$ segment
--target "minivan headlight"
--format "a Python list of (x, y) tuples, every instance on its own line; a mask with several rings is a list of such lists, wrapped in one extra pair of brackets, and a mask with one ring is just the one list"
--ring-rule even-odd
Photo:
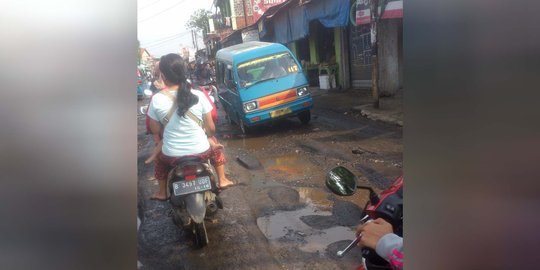
[(298, 88), (297, 91), (297, 96), (304, 96), (309, 94), (308, 88), (306, 87), (300, 87), (302, 88)]
[(244, 110), (246, 113), (254, 110), (257, 109), (258, 105), (257, 107), (257, 102), (255, 101), (252, 101), (244, 103)]

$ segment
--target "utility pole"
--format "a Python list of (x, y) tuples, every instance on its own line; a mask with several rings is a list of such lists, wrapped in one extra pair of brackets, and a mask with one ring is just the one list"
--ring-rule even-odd
[(192, 38), (193, 47), (197, 50), (195, 51), (198, 51), (198, 44), (196, 39), (197, 39), (196, 33), (195, 30), (191, 30)]
[(198, 47), (197, 34), (195, 29), (194, 32), (194, 39), (196, 51), (198, 51)]
[(379, 81), (378, 66), (378, 33), (377, 29), (378, 19), (378, 10), (379, 0), (371, 0), (370, 3), (371, 28), (371, 46), (372, 54), (371, 58), (372, 66), (372, 95), (374, 100), (373, 107), (378, 109), (380, 105), (379, 100), (378, 79)]
[(243, 8), (244, 17), (245, 25), (244, 27), (247, 27), (248, 25), (247, 18), (247, 14), (245, 0), (242, 0)]
[(192, 44), (195, 49), (195, 41), (194, 34), (194, 30), (191, 30)]

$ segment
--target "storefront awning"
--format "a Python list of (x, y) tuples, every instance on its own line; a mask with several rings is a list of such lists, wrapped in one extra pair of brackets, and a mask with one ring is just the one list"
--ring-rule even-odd
[(330, 28), (337, 27), (342, 27), (347, 25), (349, 18), (350, 4), (349, 0), (318, 0), (316, 1), (311, 1), (302, 5), (290, 5), (289, 8), (280, 10), (280, 12), (276, 13), (272, 19), (274, 23), (274, 34), (275, 42), (283, 43), (284, 44), (306, 37), (309, 33), (309, 23), (313, 20), (319, 20), (323, 26)]

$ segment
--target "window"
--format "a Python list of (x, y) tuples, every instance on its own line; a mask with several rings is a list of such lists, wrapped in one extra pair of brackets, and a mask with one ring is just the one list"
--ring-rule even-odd
[(224, 84), (224, 80), (225, 78), (224, 73), (225, 69), (224, 68), (224, 64), (222, 62), (218, 62), (216, 74), (217, 79), (217, 83), (221, 85), (222, 84)]
[(228, 65), (227, 65), (225, 73), (225, 80), (229, 82), (224, 84), (230, 87), (228, 88), (231, 88), (231, 90), (235, 91), (237, 90), (236, 87), (231, 87), (232, 84), (233, 86), (235, 79), (234, 81), (234, 76), (232, 70), (232, 66)]
[(238, 65), (238, 74), (241, 87), (248, 87), (259, 82), (278, 78), (286, 76), (292, 73), (297, 73), (299, 70), (297, 63), (288, 52), (284, 52), (251, 60)]

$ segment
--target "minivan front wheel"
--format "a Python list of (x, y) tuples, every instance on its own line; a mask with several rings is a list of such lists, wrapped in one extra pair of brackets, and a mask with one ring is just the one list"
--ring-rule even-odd
[(248, 131), (248, 127), (247, 127), (242, 119), (240, 119), (239, 122), (239, 126), (242, 134), (245, 135), (246, 135)]
[(309, 123), (311, 119), (311, 117), (310, 110), (306, 110), (308, 111), (304, 111), (298, 114), (298, 117), (301, 123), (304, 124), (304, 125)]

